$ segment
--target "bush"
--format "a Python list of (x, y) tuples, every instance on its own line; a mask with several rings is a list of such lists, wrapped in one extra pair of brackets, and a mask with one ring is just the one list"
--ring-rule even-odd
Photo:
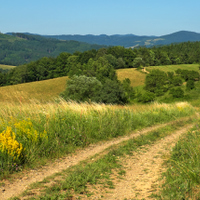
[(98, 91), (101, 90), (102, 86), (101, 82), (94, 77), (86, 77), (85, 75), (79, 76), (74, 75), (71, 79), (67, 81), (67, 86), (66, 90), (62, 93), (60, 95), (66, 100), (70, 100), (68, 99), (74, 100), (80, 102), (89, 101), (93, 99), (97, 94)]
[(175, 86), (181, 86), (183, 83), (183, 81), (181, 77), (177, 76), (175, 76), (172, 81), (172, 84)]
[(179, 87), (177, 88), (173, 88), (170, 90), (170, 94), (172, 94), (173, 98), (180, 98), (184, 97), (184, 91)]
[(153, 70), (148, 74), (147, 75), (145, 81), (145, 89), (150, 92), (154, 92), (153, 93), (157, 90), (162, 90), (164, 92), (168, 91), (167, 90), (167, 86), (166, 88), (167, 82), (167, 80), (168, 78), (166, 73), (160, 70), (156, 69), (157, 70)]
[(195, 88), (195, 85), (193, 80), (188, 80), (186, 86), (186, 90), (191, 90)]
[(155, 100), (155, 94), (151, 92), (147, 91), (142, 95), (139, 95), (138, 100), (139, 102), (146, 103), (151, 102)]
[(119, 82), (110, 80), (111, 79), (107, 79), (103, 85), (103, 86), (99, 92), (97, 94), (95, 98), (94, 96), (94, 101), (108, 104), (123, 104), (128, 103), (128, 96), (127, 96), (123, 87)]

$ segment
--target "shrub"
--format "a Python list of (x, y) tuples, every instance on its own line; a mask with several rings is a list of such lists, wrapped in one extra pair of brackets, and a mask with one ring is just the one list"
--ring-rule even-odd
[(166, 88), (167, 82), (167, 74), (164, 72), (160, 70), (156, 69), (157, 70), (153, 70), (148, 74), (147, 75), (145, 81), (145, 89), (150, 92), (155, 92), (157, 90), (162, 90), (164, 92), (168, 91), (167, 90), (167, 86)]
[(64, 99), (69, 100), (69, 99), (74, 100), (80, 102), (89, 101), (92, 99), (94, 99), (97, 94), (98, 91), (101, 90), (102, 86), (101, 82), (94, 77), (88, 77), (84, 75), (80, 76), (74, 75), (71, 79), (67, 81), (67, 87), (65, 91), (64, 92), (60, 94)]
[(186, 89), (189, 90), (191, 90), (195, 88), (194, 80), (188, 80), (186, 85)]
[(123, 87), (119, 82), (110, 80), (111, 79), (107, 79), (103, 85), (103, 87), (101, 89), (93, 99), (95, 102), (99, 102), (109, 104), (123, 104), (128, 103), (128, 96), (127, 96)]
[(139, 95), (138, 101), (141, 102), (145, 103), (154, 101), (155, 99), (155, 94), (151, 92), (147, 91), (142, 95)]
[(177, 76), (175, 76), (172, 81), (172, 84), (175, 86), (179, 86), (183, 84), (183, 81), (181, 77)]
[(172, 94), (173, 98), (180, 98), (184, 97), (184, 91), (179, 87), (177, 88), (173, 88), (170, 90), (170, 94)]

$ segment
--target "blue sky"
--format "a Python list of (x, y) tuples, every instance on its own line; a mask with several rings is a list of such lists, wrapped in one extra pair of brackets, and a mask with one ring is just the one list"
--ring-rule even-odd
[(200, 0), (119, 0), (40, 0), (0, 0), (0, 32), (4, 33), (9, 32), (26, 32), (51, 35), (58, 34), (79, 34), (83, 35), (88, 34), (93, 34), (97, 35), (102, 34), (106, 34), (110, 35), (115, 34), (157, 35), (158, 36), (182, 30), (192, 31), (200, 33)]

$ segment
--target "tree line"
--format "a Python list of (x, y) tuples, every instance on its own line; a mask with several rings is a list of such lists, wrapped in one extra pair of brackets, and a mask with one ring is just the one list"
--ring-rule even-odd
[(94, 49), (82, 52), (78, 51), (71, 53), (64, 52), (60, 54), (56, 57), (44, 57), (35, 61), (33, 61), (27, 64), (21, 65), (11, 70), (7, 73), (3, 73), (3, 78), (0, 79), (0, 86), (8, 85), (44, 80), (64, 76), (71, 76), (75, 74), (80, 75), (87, 74), (87, 76), (94, 76), (96, 72), (90, 68), (93, 66), (97, 66), (101, 62), (101, 71), (105, 71), (109, 66), (115, 69), (126, 68), (137, 68), (145, 66), (172, 65), (170, 64), (185, 64), (200, 63), (200, 42), (185, 42), (187, 43), (173, 44), (159, 47), (155, 47), (149, 48), (144, 47), (129, 49), (119, 46), (110, 47), (106, 48), (101, 48), (97, 50)]

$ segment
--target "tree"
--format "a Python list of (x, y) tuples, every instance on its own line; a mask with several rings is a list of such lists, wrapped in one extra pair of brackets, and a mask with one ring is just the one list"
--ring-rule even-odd
[(133, 62), (132, 64), (133, 68), (137, 68), (144, 67), (145, 66), (145, 62), (143, 61), (142, 57), (136, 57)]
[(97, 95), (93, 101), (100, 102), (108, 104), (123, 104), (128, 103), (128, 99), (126, 94), (125, 91), (122, 86), (118, 81), (114, 81), (109, 79), (106, 79), (104, 85), (103, 83), (103, 87), (99, 91)]
[(184, 97), (184, 91), (179, 87), (177, 88), (173, 88), (171, 89), (169, 94), (172, 94), (173, 98), (180, 98)]
[(183, 83), (183, 81), (181, 77), (177, 76), (175, 76), (172, 81), (172, 84), (175, 86), (181, 86)]
[(100, 81), (103, 83), (104, 83), (106, 79), (117, 80), (117, 76), (115, 71), (113, 67), (108, 61), (105, 56), (103, 57), (99, 57), (98, 60), (96, 60), (90, 59), (87, 64), (85, 68), (84, 75), (89, 76), (94, 76)]
[(127, 99), (130, 101), (130, 100), (135, 98), (135, 92), (133, 88), (132, 86), (131, 88), (131, 82), (129, 78), (125, 78), (122, 83), (123, 88), (124, 88)]
[(60, 94), (64, 99), (69, 100), (69, 99), (74, 100), (80, 102), (88, 101), (93, 100), (96, 96), (98, 91), (101, 90), (102, 86), (101, 82), (94, 77), (87, 77), (84, 75), (80, 76), (74, 75), (72, 78), (67, 81), (67, 85), (66, 90), (62, 93)]
[(160, 91), (166, 92), (168, 90), (167, 85), (167, 77), (166, 73), (160, 70), (156, 69), (154, 70), (153, 70), (148, 74), (147, 75), (145, 81), (145, 88), (146, 90), (151, 92), (156, 93), (156, 91), (159, 91), (160, 94)]
[(155, 94), (151, 92), (147, 91), (142, 95), (143, 94), (139, 94), (138, 99), (139, 102), (146, 103), (151, 102), (155, 100)]
[(186, 90), (189, 90), (187, 91), (194, 89), (195, 87), (194, 80), (188, 80), (186, 84)]

